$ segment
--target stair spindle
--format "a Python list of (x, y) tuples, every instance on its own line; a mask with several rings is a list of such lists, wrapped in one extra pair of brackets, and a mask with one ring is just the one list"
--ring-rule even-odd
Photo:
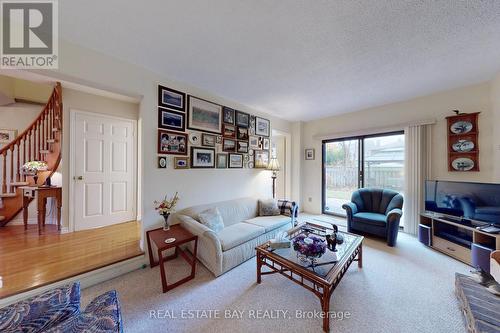
[(17, 153), (16, 168), (16, 181), (19, 182), (20, 180), (20, 141), (18, 141), (16, 145), (17, 149)]
[(7, 181), (7, 175), (6, 171), (7, 167), (7, 151), (4, 151), (2, 155), (3, 156), (3, 160), (2, 179), (2, 193), (7, 193), (7, 184), (6, 179)]
[(8, 192), (13, 192), (13, 186), (10, 184), (13, 182), (14, 178), (14, 145), (12, 145), (10, 149), (10, 180), (9, 178), (10, 191)]

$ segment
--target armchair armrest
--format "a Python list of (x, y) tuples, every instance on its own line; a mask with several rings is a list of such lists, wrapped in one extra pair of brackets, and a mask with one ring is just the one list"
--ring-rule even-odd
[(393, 223), (397, 222), (399, 225), (399, 221), (402, 215), (402, 210), (398, 208), (395, 208), (393, 209), (387, 213), (386, 218), (386, 222), (389, 223)]
[(342, 205), (342, 208), (346, 210), (348, 217), (352, 218), (352, 216), (358, 212), (358, 208), (356, 204), (353, 202), (349, 202)]
[(283, 200), (278, 200), (278, 206), (282, 215), (285, 215), (290, 217), (292, 226), (293, 228), (296, 224), (296, 222), (298, 215), (299, 207), (297, 203), (293, 201), (290, 201), (282, 199)]

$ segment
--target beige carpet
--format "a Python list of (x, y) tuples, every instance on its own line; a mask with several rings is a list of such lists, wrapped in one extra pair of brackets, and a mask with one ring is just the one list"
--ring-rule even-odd
[[(125, 332), (322, 332), (321, 320), (316, 318), (304, 319), (296, 318), (296, 310), (313, 311), (321, 309), (318, 298), (308, 291), (279, 275), (264, 276), (261, 286), (256, 284), (255, 259), (252, 259), (216, 279), (202, 265), (198, 265), (197, 275), (195, 279), (165, 294), (161, 292), (159, 267), (138, 270), (82, 291), (85, 303), (102, 292), (112, 289), (117, 289), (121, 301)], [(354, 262), (332, 296), (331, 311), (349, 312), (349, 317), (342, 320), (331, 319), (332, 332), (412, 332), (466, 332), (454, 293), (454, 272), (468, 273), (470, 267), (424, 246), (415, 239), (405, 234), (400, 234), (396, 248), (389, 248), (381, 240), (367, 239), (364, 244), (364, 267), (360, 270)], [(167, 264), (168, 276), (172, 280), (188, 271), (181, 258)], [(192, 319), (196, 309), (200, 318)], [(280, 318), (266, 318), (269, 314)], [(235, 315), (241, 314), (241, 319)]]

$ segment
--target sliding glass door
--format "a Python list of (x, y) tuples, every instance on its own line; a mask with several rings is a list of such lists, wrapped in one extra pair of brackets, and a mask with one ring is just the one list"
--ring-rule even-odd
[(373, 187), (393, 189), (403, 194), (404, 184), (404, 132), (396, 132), (378, 135), (329, 140), (323, 141), (323, 213), (344, 216), (345, 212), (341, 207), (343, 203), (350, 201), (352, 192), (361, 187)]

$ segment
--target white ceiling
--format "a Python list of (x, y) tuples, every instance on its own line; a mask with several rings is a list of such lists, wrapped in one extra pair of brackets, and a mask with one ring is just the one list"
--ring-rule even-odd
[(500, 0), (403, 0), (347, 0), (343, 1), (323, 0), (151, 0), (145, 1), (101, 0), (59, 0), (60, 32), (64, 39), (147, 68), (164, 76), (198, 87), (256, 109), (290, 120), (309, 120), (403, 100), (488, 80), (500, 69)]

